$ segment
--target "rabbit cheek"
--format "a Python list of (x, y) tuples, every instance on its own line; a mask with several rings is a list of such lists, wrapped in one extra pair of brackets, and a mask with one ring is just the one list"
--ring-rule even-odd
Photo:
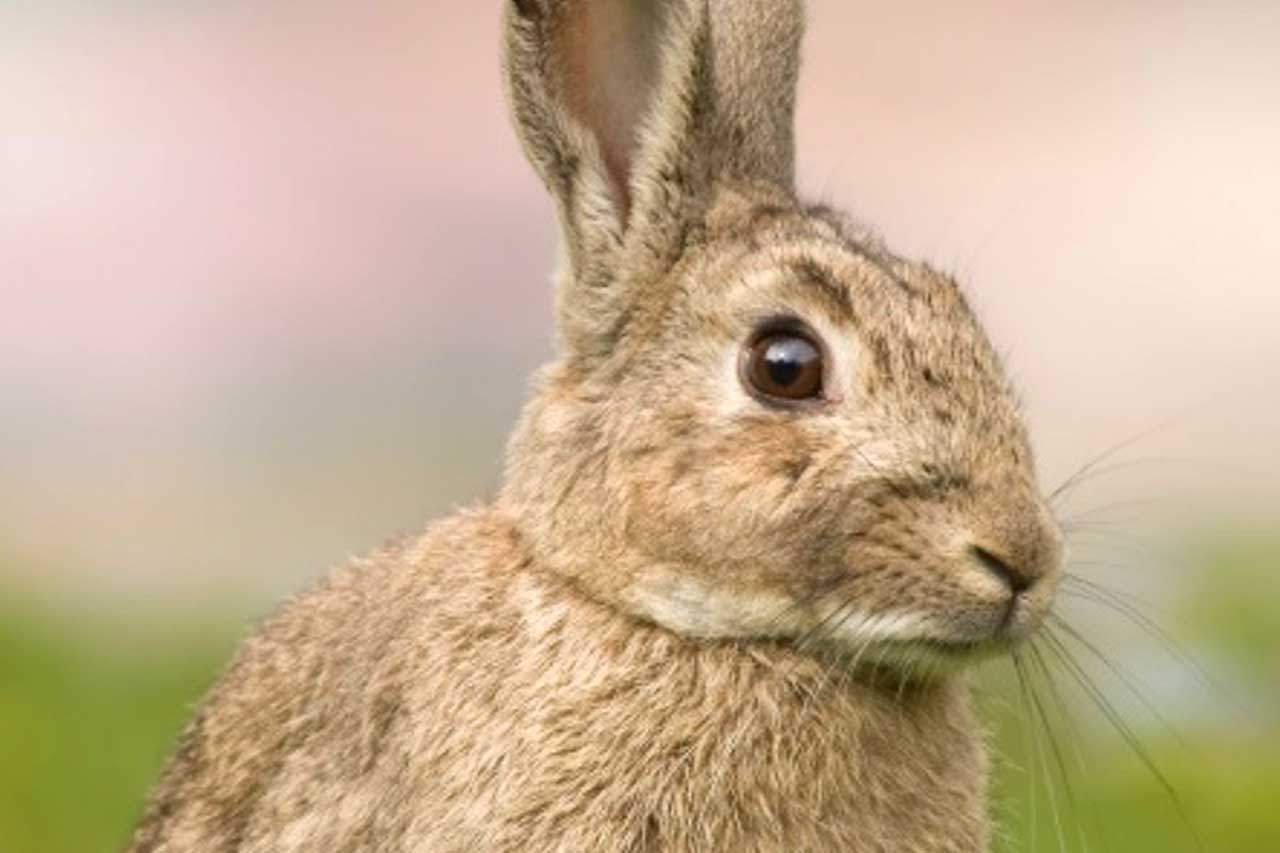
[(799, 616), (795, 603), (804, 597), (818, 566), (828, 569), (839, 561), (840, 539), (827, 529), (830, 513), (811, 512), (816, 450), (809, 438), (787, 425), (765, 418), (739, 430), (687, 446), (660, 446), (643, 456), (645, 470), (628, 473), (627, 548), (646, 566), (629, 582), (628, 605), (636, 612), (675, 631), (700, 636), (771, 637), (786, 633), (778, 615)]

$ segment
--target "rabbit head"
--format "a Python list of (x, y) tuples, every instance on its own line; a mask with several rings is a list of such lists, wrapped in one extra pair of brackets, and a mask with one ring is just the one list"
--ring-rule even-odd
[(529, 158), (558, 204), (564, 255), (557, 286), (561, 359), (542, 372), (510, 447), (502, 505), (516, 518), (537, 562), (587, 595), (688, 637), (804, 640), (853, 654), (872, 649), (883, 659), (959, 663), (1026, 637), (1052, 603), (1062, 548), (1060, 533), (1038, 491), (1026, 429), (1000, 362), (953, 279), (898, 257), (835, 212), (802, 204), (795, 195), (793, 118), (803, 11), (798, 0), (507, 0), (504, 66), (516, 125)]

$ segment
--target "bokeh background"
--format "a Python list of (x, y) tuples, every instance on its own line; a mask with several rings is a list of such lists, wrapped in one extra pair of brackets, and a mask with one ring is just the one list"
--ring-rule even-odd
[[(181, 723), (251, 620), (337, 562), (495, 489), (503, 446), (531, 368), (551, 355), (552, 212), (508, 129), (496, 61), (497, 4), (418, 0), (194, 3), (135, 0), (0, 0), (0, 852), (118, 849)], [(1038, 689), (1057, 740), (1036, 734), (1007, 666), (990, 665), (980, 681), (999, 752), (1000, 850), (1099, 850), (1280, 850), (1280, 489), (1280, 4), (1268, 0), (1046, 3), (813, 0), (799, 115), (802, 186), (876, 224), (894, 247), (959, 273), (1023, 389), (1047, 488), (1103, 451), (1132, 438), (1064, 500), (1077, 572), (1116, 591), (1109, 608), (1085, 595), (1063, 600), (1064, 613), (1115, 667), (1074, 646), (1141, 750), (1135, 751), (1064, 669)]]

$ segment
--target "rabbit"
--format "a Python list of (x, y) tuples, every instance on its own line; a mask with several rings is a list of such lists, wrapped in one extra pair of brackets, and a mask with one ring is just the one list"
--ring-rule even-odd
[(954, 279), (897, 255), (841, 213), (797, 199), (794, 175), (794, 111), (804, 13), (800, 0), (503, 0), (503, 65), (511, 111), (526, 154), (555, 202), (564, 241), (556, 280), (558, 357), (538, 375), (509, 445), (497, 497), (344, 567), (280, 608), (248, 639), (199, 707), (150, 798), (129, 848), (134, 853), (290, 853), (294, 851), (854, 851), (972, 853), (989, 847), (988, 748), (967, 681), (973, 663), (1010, 650), (1035, 632), (1052, 605), (1062, 560), (1062, 534), (1039, 491), (1027, 429), (1000, 361)]

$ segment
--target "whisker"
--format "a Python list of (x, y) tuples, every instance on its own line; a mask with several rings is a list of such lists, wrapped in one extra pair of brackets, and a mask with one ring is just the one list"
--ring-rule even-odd
[[(1149, 611), (1168, 614), (1166, 609), (1134, 593), (1110, 587), (1073, 572), (1065, 572), (1062, 577), (1062, 584), (1069, 588), (1073, 586), (1083, 588), (1117, 602), (1122, 602), (1138, 612)], [(1072, 568), (1082, 567), (1111, 569), (1117, 566), (1114, 562), (1100, 561), (1073, 561)]]
[(831, 639), (839, 628), (843, 626), (853, 612), (857, 601), (857, 595), (853, 594), (844, 599), (824, 616), (797, 637), (795, 643), (797, 648), (803, 650), (811, 648), (811, 646)]
[[(1065, 701), (1041, 650), (1033, 639), (1029, 644), (1033, 662), (1040, 672), (1050, 692), (1050, 696), (1068, 730), (1068, 741), (1078, 770), (1083, 777), (1086, 771), (1081, 749), (1082, 739), (1070, 713), (1070, 706)], [(1079, 840), (1083, 849), (1087, 851), (1090, 845), (1079, 805), (1064, 766), (1062, 770), (1063, 782), (1077, 822)]]
[[(1192, 468), (1200, 470), (1246, 476), (1252, 475), (1241, 467), (1213, 460), (1171, 456), (1149, 456), (1121, 461), (1112, 464), (1097, 467), (1084, 476), (1080, 477), (1070, 491), (1099, 479), (1131, 471), (1152, 468), (1166, 469), (1176, 467)], [(1068, 496), (1064, 493), (1063, 500)]]
[(1047, 502), (1053, 504), (1073, 491), (1085, 477), (1121, 452), (1154, 435), (1169, 428), (1177, 423), (1176, 419), (1170, 418), (1125, 439), (1105, 450), (1089, 460), (1047, 496)]
[(1135, 675), (1105, 654), (1095, 645), (1057, 614), (1049, 614), (1054, 624), (1083, 647), (1118, 679), (1147, 711), (1156, 720), (1184, 747), (1190, 749), (1189, 745), (1177, 730), (1146, 696), (1147, 686)]
[[(1168, 608), (1133, 593), (1112, 588), (1075, 573), (1063, 572), (1057, 594), (1068, 599), (1097, 605), (1118, 616), (1141, 631), (1176, 658), (1190, 667), (1195, 668), (1194, 662), (1183, 650), (1180, 645), (1149, 613), (1157, 614), (1164, 618), (1173, 619), (1174, 615)], [(1084, 565), (1114, 569), (1114, 564), (1098, 562), (1094, 563), (1073, 563), (1073, 568)]]
[(1109, 700), (1050, 627), (1046, 625), (1041, 634), (1045, 639), (1048, 647), (1072, 678), (1098, 709), (1165, 791), (1181, 820), (1193, 837), (1197, 849), (1203, 852), (1204, 848), (1199, 836), (1190, 820), (1184, 805), (1176, 789), (1151, 756), (1129, 724)]
[(825, 590), (819, 589), (793, 600), (786, 606), (779, 609), (777, 613), (765, 622), (764, 630), (767, 635), (772, 635), (782, 628), (786, 619), (807, 607), (817, 604), (829, 593)]
[(906, 689), (912, 682), (916, 674), (923, 671), (925, 662), (921, 653), (929, 651), (929, 643), (913, 641), (906, 644), (904, 648), (907, 659), (904, 665), (900, 667), (898, 687), (896, 693), (896, 701), (900, 706)]
[(1066, 596), (1100, 605), (1123, 617), (1142, 631), (1165, 650), (1172, 658), (1187, 669), (1204, 688), (1227, 700), (1239, 710), (1242, 706), (1182, 645), (1158, 624), (1135, 607), (1112, 597), (1110, 591), (1096, 585), (1088, 585), (1082, 589), (1066, 589), (1061, 591)]
[(1029, 803), (1029, 849), (1034, 851), (1037, 847), (1038, 827), (1038, 775), (1045, 772), (1038, 733), (1035, 729), (1036, 720), (1032, 713), (1027, 690), (1026, 679), (1019, 651), (1015, 648), (1010, 655), (1018, 683), (1019, 696), (1023, 712), (1021, 719), (1024, 747), (1030, 742), (1028, 753), (1034, 764), (1032, 772), (1028, 774)]
[(1129, 510), (1142, 510), (1169, 504), (1171, 498), (1165, 497), (1156, 497), (1134, 498), (1114, 501), (1092, 507), (1061, 518), (1060, 523), (1064, 528), (1069, 528), (1082, 522), (1094, 521), (1100, 519), (1115, 519), (1121, 517), (1114, 514)]
[(1097, 540), (1126, 546), (1126, 552), (1148, 558), (1156, 556), (1160, 553), (1154, 542), (1136, 533), (1128, 526), (1117, 520), (1104, 518), (1078, 518), (1074, 520), (1064, 520), (1060, 522), (1060, 527), (1067, 539), (1073, 542), (1080, 540)]
[(1083, 555), (1093, 562), (1113, 566), (1130, 567), (1171, 564), (1175, 560), (1162, 546), (1141, 536), (1103, 522), (1097, 522), (1063, 528), (1064, 536), (1075, 554), (1071, 562), (1074, 566), (1083, 562), (1079, 555)]
[[(1057, 798), (1049, 764), (1044, 760), (1041, 752), (1041, 766), (1044, 771), (1045, 787), (1049, 801), (1060, 852), (1066, 850), (1065, 836), (1057, 803)], [(1029, 678), (1029, 671), (1026, 681), (1027, 693), (1032, 709), (1032, 719), (1038, 721), (1036, 732), (1043, 730), (1045, 735), (1050, 736), (1049, 723), (1038, 694), (1035, 689), (1034, 681)], [(1049, 738), (1053, 748), (1056, 753), (1056, 742)]]
[[(797, 648), (803, 649), (811, 641), (818, 642), (829, 639), (847, 620), (852, 615), (857, 596), (851, 596), (836, 607), (814, 626), (803, 634), (796, 642)], [(801, 719), (807, 719), (818, 697), (826, 688), (833, 674), (844, 669), (847, 663), (845, 656), (841, 654), (833, 654), (829, 657), (820, 657), (823, 669), (822, 675), (817, 685), (810, 694), (801, 712)], [(826, 637), (819, 637), (828, 623), (833, 625)], [(862, 641), (861, 646), (865, 646), (871, 640), (867, 639)]]
[[(1075, 804), (1074, 793), (1058, 739), (1054, 731), (1050, 717), (1040, 695), (1035, 686), (1035, 680), (1029, 669), (1029, 682), (1033, 704), (1042, 722), (1042, 727), (1050, 748), (1050, 754), (1062, 783), (1068, 806), (1073, 814), (1078, 815), (1078, 809)], [(1065, 838), (1064, 826), (1059, 825), (1060, 845)], [(1033, 644), (1028, 647), (1034, 657), (1037, 651)], [(1055, 821), (1059, 817), (1055, 812)], [(1050, 785), (1052, 783), (1051, 776), (1049, 776)]]

